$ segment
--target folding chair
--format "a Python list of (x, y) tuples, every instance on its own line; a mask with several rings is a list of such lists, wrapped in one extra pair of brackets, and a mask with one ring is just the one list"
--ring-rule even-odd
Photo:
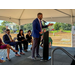
[(1, 59), (5, 60), (6, 56), (6, 49), (0, 49), (0, 59)]

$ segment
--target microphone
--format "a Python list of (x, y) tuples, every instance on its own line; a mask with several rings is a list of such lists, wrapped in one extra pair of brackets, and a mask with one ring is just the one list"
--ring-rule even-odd
[(47, 22), (45, 20), (41, 20), (45, 23)]

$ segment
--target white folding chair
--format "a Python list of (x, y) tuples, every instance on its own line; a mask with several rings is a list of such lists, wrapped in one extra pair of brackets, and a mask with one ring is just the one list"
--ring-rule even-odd
[(6, 55), (6, 49), (0, 49), (0, 59), (4, 58), (5, 61)]

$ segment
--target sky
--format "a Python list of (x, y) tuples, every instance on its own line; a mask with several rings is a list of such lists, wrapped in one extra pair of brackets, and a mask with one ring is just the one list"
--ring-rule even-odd
[(48, 22), (45, 24), (54, 23), (55, 24), (57, 22)]
[[(45, 24), (54, 23), (55, 25), (55, 22), (48, 22)], [(4, 20), (0, 20), (0, 26), (1, 24), (3, 21)]]
[(0, 26), (1, 24), (3, 21), (4, 20), (0, 20)]

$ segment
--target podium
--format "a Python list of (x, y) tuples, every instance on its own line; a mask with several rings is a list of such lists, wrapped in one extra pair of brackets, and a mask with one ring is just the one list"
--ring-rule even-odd
[(43, 56), (42, 60), (48, 60), (52, 58), (49, 56), (49, 31), (46, 31), (43, 36)]

